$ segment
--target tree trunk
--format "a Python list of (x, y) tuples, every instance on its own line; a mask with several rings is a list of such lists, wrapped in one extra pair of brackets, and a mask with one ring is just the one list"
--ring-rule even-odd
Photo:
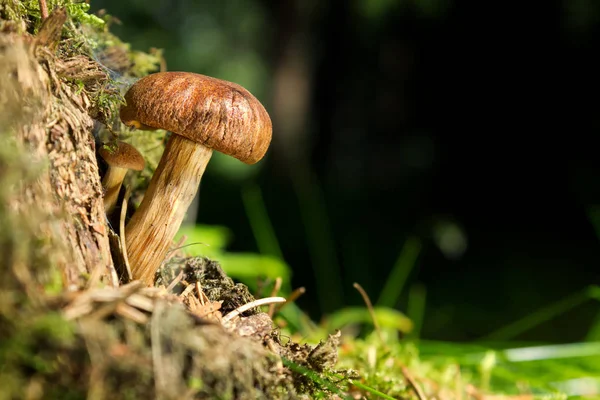
[(33, 183), (23, 183), (10, 200), (14, 211), (26, 215), (33, 210), (41, 211), (45, 216), (36, 233), (36, 243), (52, 247), (52, 256), (62, 272), (63, 284), (70, 290), (98, 284), (118, 286), (118, 280), (111, 257), (108, 236), (108, 228), (104, 212), (99, 171), (95, 153), (95, 141), (92, 131), (94, 120), (90, 117), (92, 104), (85, 90), (81, 90), (74, 78), (93, 70), (104, 73), (92, 60), (85, 57), (65, 59), (57, 55), (56, 47), (67, 13), (59, 8), (46, 20), (35, 37), (25, 32), (18, 22), (0, 20), (0, 74), (3, 78), (0, 90), (0, 135), (3, 142), (15, 138), (17, 146), (24, 150), (33, 165), (46, 166)]

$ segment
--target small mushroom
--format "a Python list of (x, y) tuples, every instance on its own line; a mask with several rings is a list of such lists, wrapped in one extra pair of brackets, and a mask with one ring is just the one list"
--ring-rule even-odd
[(237, 84), (198, 74), (185, 72), (161, 72), (146, 76), (135, 83), (125, 95), (126, 105), (121, 108), (120, 117), (125, 125), (141, 129), (164, 129), (171, 132), (163, 154), (142, 201), (126, 227), (126, 245), (133, 278), (141, 280), (149, 285), (153, 284), (156, 272), (165, 258), (174, 238), (197, 191), (201, 178), (214, 150), (234, 157), (247, 164), (254, 164), (263, 158), (270, 144), (272, 133), (272, 125), (269, 115), (260, 102), (244, 88)]
[(144, 157), (132, 146), (122, 141), (117, 141), (114, 143), (103, 144), (98, 151), (101, 157), (105, 160), (108, 165), (107, 170), (102, 180), (102, 184), (104, 192), (104, 204), (106, 215), (110, 214), (113, 210), (116, 204), (123, 181), (128, 170), (142, 171), (145, 165)]

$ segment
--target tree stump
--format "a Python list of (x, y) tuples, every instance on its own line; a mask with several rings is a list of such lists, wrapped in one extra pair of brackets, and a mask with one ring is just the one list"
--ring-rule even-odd
[(110, 254), (108, 231), (102, 198), (102, 190), (95, 152), (95, 142), (93, 134), (92, 103), (86, 91), (80, 89), (87, 76), (93, 76), (95, 80), (109, 79), (93, 59), (80, 56), (76, 57), (57, 50), (57, 44), (67, 15), (65, 9), (57, 9), (47, 19), (36, 36), (31, 35), (16, 21), (2, 21), (0, 33), (0, 75), (4, 77), (0, 91), (0, 120), (2, 127), (0, 134), (3, 142), (14, 141), (16, 146), (38, 171), (34, 182), (21, 182), (19, 189), (13, 192), (10, 199), (11, 209), (26, 219), (41, 213), (35, 238), (39, 245), (53, 248), (49, 253), (62, 271), (63, 285), (70, 290), (76, 290), (86, 286), (101, 285), (118, 286), (118, 279)]

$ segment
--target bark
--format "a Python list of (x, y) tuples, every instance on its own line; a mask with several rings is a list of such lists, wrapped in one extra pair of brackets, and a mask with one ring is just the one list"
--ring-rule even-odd
[(34, 163), (46, 164), (46, 168), (32, 184), (24, 184), (11, 200), (14, 210), (26, 216), (29, 209), (43, 210), (47, 221), (40, 225), (36, 239), (51, 246), (53, 256), (61, 269), (65, 286), (70, 289), (77, 289), (86, 285), (105, 284), (118, 287), (118, 281), (110, 254), (107, 225), (103, 207), (101, 183), (95, 152), (95, 143), (93, 134), (92, 103), (86, 91), (77, 86), (73, 77), (102, 71), (94, 61), (85, 57), (60, 58), (56, 45), (67, 13), (60, 9), (51, 14), (35, 37), (23, 31), (17, 22), (3, 21), (0, 37), (0, 66), (2, 76), (15, 77), (0, 88), (0, 118), (3, 139), (13, 137)]

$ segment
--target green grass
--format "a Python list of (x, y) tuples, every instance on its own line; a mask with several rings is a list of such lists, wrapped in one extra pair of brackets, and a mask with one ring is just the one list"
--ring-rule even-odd
[[(403, 367), (407, 368), (421, 389), (429, 395), (433, 394), (431, 381), (449, 393), (461, 394), (467, 399), (467, 389), (472, 386), (485, 393), (513, 395), (527, 392), (535, 399), (600, 398), (600, 318), (591, 328), (586, 342), (561, 344), (521, 344), (516, 339), (523, 333), (552, 319), (560, 318), (567, 312), (587, 302), (600, 300), (600, 288), (592, 285), (494, 331), (471, 343), (458, 343), (431, 341), (420, 337), (421, 326), (426, 317), (427, 287), (409, 280), (423, 248), (420, 237), (410, 236), (406, 241), (374, 306), (374, 314), (381, 331), (377, 332), (369, 310), (364, 306), (343, 306), (326, 315), (318, 325), (293, 304), (287, 305), (275, 321), (285, 320), (286, 324), (281, 333), (314, 343), (325, 338), (337, 328), (343, 331), (338, 366), (342, 372), (317, 373), (289, 363), (285, 364), (296, 372), (305, 374), (326, 392), (344, 396), (352, 392), (360, 392), (367, 398), (416, 398), (416, 394), (403, 375)], [(232, 255), (226, 252), (226, 228), (195, 227), (187, 233), (196, 241), (208, 241), (216, 259), (225, 260), (224, 267), (228, 273), (252, 286), (254, 282), (267, 276), (272, 279), (283, 277), (282, 295), (289, 295), (291, 271), (279, 244), (258, 186), (247, 186), (242, 193), (245, 208), (260, 254), (239, 254), (233, 263), (225, 262)], [(307, 189), (302, 185), (314, 185), (309, 174), (298, 179), (297, 186), (300, 207), (306, 224), (307, 246), (313, 257), (316, 279), (322, 280), (321, 271), (329, 266), (332, 238), (317, 243), (313, 234), (316, 228), (308, 222), (325, 213), (320, 191), (316, 189), (302, 194)], [(396, 308), (405, 290), (409, 290), (405, 314)], [(207, 254), (207, 247), (197, 247), (195, 251)], [(321, 235), (331, 235), (326, 229)], [(216, 229), (222, 234), (214, 235)]]
[(555, 318), (580, 305), (590, 300), (600, 301), (600, 287), (592, 285), (567, 297), (545, 307), (533, 313), (493, 332), (481, 338), (481, 340), (488, 340), (505, 341), (516, 338), (522, 333), (551, 319)]
[[(430, 342), (422, 341), (420, 347), (421, 356), (423, 360), (445, 363), (452, 359), (465, 370), (477, 375), (480, 387), (488, 387), (493, 391), (513, 394), (517, 393), (517, 385), (528, 388), (531, 392), (540, 396), (544, 395), (563, 396), (585, 395), (586, 386), (572, 384), (578, 380), (596, 383), (596, 388), (600, 387), (600, 343), (577, 343), (553, 345), (527, 346), (500, 348), (488, 348), (463, 344)], [(505, 342), (504, 346), (509, 346), (511, 342)]]
[(387, 280), (385, 285), (380, 294), (376, 304), (389, 307), (395, 307), (403, 290), (411, 271), (413, 270), (422, 247), (420, 239), (413, 236), (407, 239)]
[(325, 202), (325, 197), (316, 175), (306, 163), (301, 161), (297, 163), (291, 178), (294, 190), (296, 194), (305, 232), (305, 236), (308, 252), (310, 256), (316, 284), (316, 294), (321, 310), (326, 312), (337, 309), (343, 305), (342, 301), (344, 290), (340, 283), (341, 269), (336, 255), (333, 236), (329, 223)]
[[(284, 364), (296, 372), (304, 374), (326, 393), (336, 393), (343, 398), (347, 393), (359, 391), (368, 398), (416, 398), (413, 389), (407, 384), (401, 369), (406, 366), (427, 391), (432, 389), (426, 383), (432, 381), (453, 393), (463, 393), (466, 399), (468, 384), (484, 392), (511, 395), (530, 393), (533, 399), (564, 399), (593, 394), (600, 396), (600, 341), (591, 341), (579, 343), (530, 345), (518, 343), (515, 339), (520, 334), (553, 318), (559, 318), (566, 312), (588, 301), (598, 301), (600, 291), (597, 286), (591, 286), (499, 329), (472, 343), (456, 343), (429, 341), (420, 337), (420, 328), (425, 318), (426, 288), (418, 284), (409, 285), (407, 315), (386, 304), (397, 304), (401, 291), (388, 289), (396, 285), (405, 288), (421, 247), (417, 238), (410, 238), (405, 245), (391, 274), (387, 288), (374, 308), (374, 314), (382, 333), (381, 338), (375, 330), (371, 315), (365, 306), (343, 307), (328, 315), (318, 324), (312, 321), (294, 304), (286, 305), (275, 321), (285, 320), (286, 324), (281, 333), (315, 343), (337, 329), (344, 331), (338, 366), (343, 372), (354, 371), (358, 376), (350, 377), (337, 373), (318, 373), (288, 362)], [(187, 234), (191, 243), (204, 243), (186, 247), (192, 255), (209, 255), (223, 262), (224, 269), (232, 276), (252, 286), (260, 279), (282, 277), (286, 282), (291, 276), (290, 267), (275, 250), (280, 248), (274, 241), (276, 237), (260, 196), (256, 191), (244, 194), (247, 210), (254, 214), (250, 219), (259, 242), (260, 254), (242, 253), (238, 254), (226, 252), (229, 232), (225, 227), (200, 226), (183, 228), (181, 234)], [(281, 293), (287, 296), (290, 286), (288, 281)]]
[(260, 188), (255, 183), (242, 188), (242, 198), (246, 213), (258, 247), (261, 254), (271, 255), (282, 259), (284, 258), (278, 240), (267, 211)]

